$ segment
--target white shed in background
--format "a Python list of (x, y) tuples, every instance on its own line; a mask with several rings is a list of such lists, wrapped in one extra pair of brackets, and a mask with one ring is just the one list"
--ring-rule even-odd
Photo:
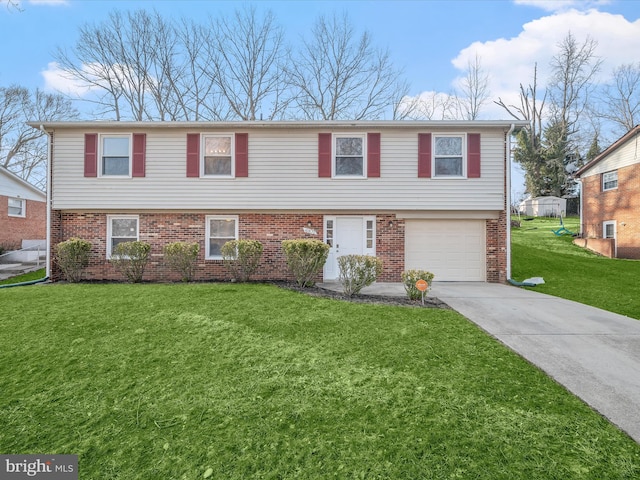
[(541, 197), (529, 198), (520, 203), (520, 213), (524, 215), (537, 217), (538, 216), (557, 217), (566, 214), (567, 203), (566, 199), (554, 196), (545, 196)]

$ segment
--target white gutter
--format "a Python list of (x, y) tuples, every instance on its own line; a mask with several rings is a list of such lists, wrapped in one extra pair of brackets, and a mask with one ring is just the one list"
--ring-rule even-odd
[(506, 257), (506, 278), (507, 280), (511, 279), (511, 202), (511, 136), (515, 128), (515, 124), (512, 123), (505, 139), (506, 161), (506, 198), (507, 204), (506, 227), (506, 238), (507, 242)]
[(47, 171), (46, 194), (46, 270), (45, 277), (50, 277), (51, 269), (51, 194), (51, 176), (52, 170), (51, 153), (52, 155), (51, 146), (51, 135), (45, 130), (43, 125), (40, 125), (40, 129), (47, 137)]

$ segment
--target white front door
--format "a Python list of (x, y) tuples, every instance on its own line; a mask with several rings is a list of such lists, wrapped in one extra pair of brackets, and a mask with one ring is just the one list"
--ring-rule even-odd
[(345, 255), (375, 254), (375, 217), (349, 216), (339, 216), (335, 217), (325, 217), (325, 242), (330, 245), (329, 254), (324, 269), (324, 280), (336, 280), (339, 276), (338, 257)]

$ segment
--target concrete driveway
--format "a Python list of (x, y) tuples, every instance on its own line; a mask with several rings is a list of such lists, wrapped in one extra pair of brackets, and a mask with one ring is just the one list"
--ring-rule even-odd
[[(545, 372), (640, 443), (640, 321), (571, 301), (512, 286), (477, 282), (434, 282), (430, 295), (438, 298)], [(402, 284), (373, 284), (362, 292), (372, 294), (405, 295)]]

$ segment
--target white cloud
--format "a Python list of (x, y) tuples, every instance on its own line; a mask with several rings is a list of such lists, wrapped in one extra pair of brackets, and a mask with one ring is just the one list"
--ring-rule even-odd
[[(596, 80), (604, 81), (609, 78), (613, 69), (622, 64), (640, 62), (640, 20), (630, 21), (619, 15), (591, 10), (585, 12), (570, 10), (538, 18), (523, 25), (522, 30), (518, 36), (511, 38), (502, 38), (485, 42), (476, 42), (463, 49), (452, 61), (462, 77), (469, 61), (474, 59), (476, 54), (480, 57), (482, 69), (490, 75), (489, 89), (492, 99), (482, 108), (482, 118), (508, 118), (508, 114), (500, 107), (492, 103), (500, 96), (507, 103), (519, 102), (518, 94), (520, 83), (526, 87), (533, 79), (534, 64), (538, 64), (538, 90), (543, 91), (550, 75), (549, 63), (557, 51), (557, 46), (569, 31), (581, 44), (588, 36), (598, 42), (596, 53), (603, 61), (600, 73)], [(460, 77), (452, 82), (453, 87), (459, 83)]]
[(45, 81), (44, 90), (50, 92), (59, 92), (73, 97), (77, 97), (81, 98), (86, 96), (92, 91), (92, 87), (71, 78), (60, 68), (57, 62), (50, 62), (47, 66), (47, 68), (41, 71), (41, 73)]
[(546, 11), (556, 12), (571, 9), (588, 9), (603, 5), (610, 4), (611, 0), (513, 0), (516, 5), (530, 6), (542, 9)]

